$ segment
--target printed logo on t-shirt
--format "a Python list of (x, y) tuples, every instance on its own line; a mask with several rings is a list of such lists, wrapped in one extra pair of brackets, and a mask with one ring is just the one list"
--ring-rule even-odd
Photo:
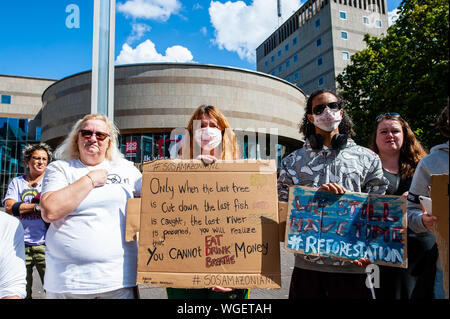
[(39, 192), (38, 193), (37, 189), (24, 189), (24, 191), (22, 192), (20, 197), (22, 202), (29, 203), (31, 203), (33, 198), (37, 196)]
[(105, 184), (129, 184), (129, 179), (127, 178), (122, 179), (118, 174), (108, 174), (107, 177), (107, 183)]
[[(27, 203), (31, 203), (33, 198), (35, 198), (39, 193), (37, 189), (24, 189), (25, 190), (20, 194), (21, 202)], [(41, 219), (41, 216), (36, 214), (21, 214), (19, 218), (19, 219), (24, 220), (36, 220)]]

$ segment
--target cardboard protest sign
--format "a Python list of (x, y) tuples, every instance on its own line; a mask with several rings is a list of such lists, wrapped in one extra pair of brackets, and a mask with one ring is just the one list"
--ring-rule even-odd
[(130, 198), (127, 202), (126, 226), (125, 240), (128, 242), (131, 241), (136, 241), (139, 232), (140, 226), (140, 212), (141, 198)]
[(284, 242), (285, 237), (286, 223), (287, 213), (288, 207), (288, 203), (286, 202), (278, 202), (278, 208), (279, 228), (279, 236), (280, 242)]
[(212, 287), (216, 285), (233, 288), (265, 288), (280, 289), (281, 283), (276, 176), (275, 161), (252, 161), (217, 162), (206, 166), (200, 161), (160, 160), (144, 165), (143, 171), (138, 260), (138, 284), (180, 288), (199, 288)]
[(449, 197), (448, 193), (449, 187), (449, 175), (432, 175), (431, 180), (432, 214), (438, 218), (435, 224), (435, 235), (439, 253), (439, 257), (443, 273), (444, 273), (444, 288), (447, 300), (449, 297)]
[(285, 247), (289, 251), (309, 255), (354, 260), (362, 258), (370, 258), (374, 263), (405, 268), (407, 267), (406, 240), (407, 217), (406, 212), (406, 203), (404, 197), (347, 192), (343, 195), (338, 195), (308, 187), (295, 186), (290, 188), (288, 214), (286, 225)]

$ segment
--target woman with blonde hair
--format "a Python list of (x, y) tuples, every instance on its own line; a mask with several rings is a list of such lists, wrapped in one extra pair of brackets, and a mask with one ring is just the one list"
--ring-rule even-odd
[[(238, 159), (238, 151), (236, 137), (231, 128), (226, 118), (217, 107), (209, 105), (200, 105), (194, 112), (189, 121), (187, 128), (187, 132), (181, 152), (182, 159), (197, 159), (202, 160), (205, 164), (209, 164), (218, 160), (234, 160)], [(234, 289), (217, 286), (210, 289), (189, 289), (167, 288), (167, 293), (168, 299), (248, 299), (248, 289)]]
[(44, 287), (48, 298), (75, 298), (80, 299), (103, 298), (114, 299), (118, 298), (131, 299), (136, 297), (137, 246), (136, 242), (125, 242), (126, 203), (129, 198), (140, 195), (142, 175), (132, 163), (124, 159), (118, 150), (117, 129), (104, 115), (90, 113), (76, 123), (64, 142), (55, 152), (58, 160), (49, 165), (44, 178), (41, 201), (43, 219), (51, 224), (47, 234), (47, 268)]

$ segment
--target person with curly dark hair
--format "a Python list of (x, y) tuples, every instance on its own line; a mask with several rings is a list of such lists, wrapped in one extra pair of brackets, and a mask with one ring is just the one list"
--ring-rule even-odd
[[(327, 90), (319, 90), (311, 94), (308, 98), (304, 117), (300, 129), (306, 140), (304, 146), (285, 157), (282, 162), (278, 182), (278, 201), (288, 201), (289, 189), (290, 185), (299, 185), (312, 187), (338, 194), (343, 194), (348, 191), (381, 194), (385, 193), (388, 181), (384, 178), (380, 159), (374, 152), (364, 147), (358, 145), (350, 138), (353, 134), (353, 125), (351, 120), (345, 113), (342, 102), (334, 92)], [(353, 262), (323, 257), (313, 257), (296, 253), (295, 263), (290, 286), (289, 299), (335, 299), (340, 298), (363, 299), (369, 299), (373, 297), (372, 291), (366, 287), (366, 276), (364, 267), (370, 260), (362, 259)]]
[(37, 144), (30, 144), (25, 147), (23, 151), (23, 155), (26, 168), (26, 174), (14, 178), (10, 183), (3, 202), (6, 212), (17, 217), (20, 221), (24, 229), (24, 237), (27, 275), (26, 298), (30, 300), (32, 296), (33, 266), (37, 269), (43, 284), (46, 265), (45, 260), (45, 241), (47, 230), (47, 225), (41, 217), (40, 201), (40, 197), (42, 186), (42, 181), (48, 164), (52, 159), (52, 153), (50, 147), (44, 143)]

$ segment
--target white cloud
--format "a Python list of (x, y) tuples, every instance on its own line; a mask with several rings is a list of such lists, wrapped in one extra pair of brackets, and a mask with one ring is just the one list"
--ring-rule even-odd
[(147, 32), (151, 30), (151, 27), (145, 24), (139, 23), (132, 23), (132, 31), (130, 35), (127, 39), (126, 42), (126, 43), (130, 44), (141, 39), (144, 35)]
[(400, 11), (399, 8), (397, 8), (390, 11), (388, 13), (388, 24), (389, 26), (393, 25), (398, 18), (399, 16)]
[(141, 18), (157, 20), (166, 21), (169, 19), (170, 15), (176, 13), (181, 7), (181, 3), (177, 0), (129, 0), (124, 3), (117, 3), (117, 11), (134, 18)]
[[(273, 0), (254, 0), (250, 5), (246, 5), (243, 1), (237, 1), (233, 2), (229, 1), (222, 3), (218, 1), (211, 1), (209, 9), (210, 19), (212, 24), (215, 29), (215, 38), (212, 42), (220, 48), (237, 53), (241, 59), (246, 59), (250, 62), (256, 62), (256, 49), (278, 26), (277, 5), (277, 1)], [(285, 20), (291, 16), (293, 12), (299, 9), (301, 4), (301, 0), (284, 0), (281, 7), (282, 11), (282, 18)]]
[(154, 62), (194, 62), (192, 54), (188, 49), (182, 46), (177, 45), (167, 48), (164, 55), (158, 53), (153, 42), (148, 39), (138, 45), (134, 49), (126, 43), (122, 47), (122, 49), (116, 60), (116, 65), (123, 64), (143, 63)]
[(207, 34), (207, 28), (206, 27), (202, 27), (200, 30), (200, 31), (205, 37)]

